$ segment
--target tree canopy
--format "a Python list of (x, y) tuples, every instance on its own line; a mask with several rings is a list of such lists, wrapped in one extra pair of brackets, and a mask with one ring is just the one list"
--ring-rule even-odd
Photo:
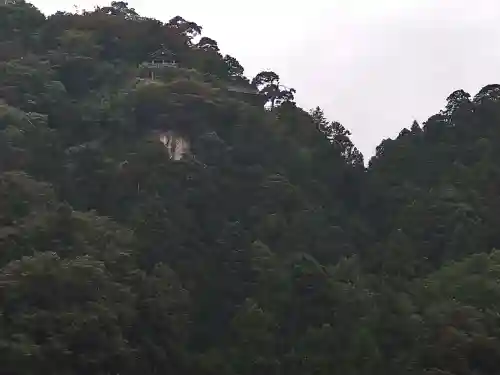
[[(86, 374), (294, 375), (407, 374), (497, 375), (500, 371), (499, 291), (500, 243), (500, 148), (500, 84), (489, 84), (473, 96), (460, 89), (448, 95), (446, 107), (422, 124), (414, 122), (394, 139), (383, 139), (367, 166), (344, 125), (329, 119), (320, 107), (305, 111), (294, 102), (295, 90), (284, 85), (278, 73), (266, 70), (250, 78), (237, 58), (222, 52), (216, 40), (203, 34), (203, 26), (177, 15), (166, 22), (141, 16), (124, 1), (77, 13), (59, 12), (48, 17), (25, 1), (10, 1), (0, 5), (0, 355), (3, 373), (11, 375)], [(176, 64), (150, 64), (158, 51), (174, 56)]]

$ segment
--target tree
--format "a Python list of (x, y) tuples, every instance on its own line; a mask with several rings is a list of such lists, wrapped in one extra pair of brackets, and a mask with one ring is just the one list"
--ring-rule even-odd
[(484, 102), (484, 101), (488, 101), (497, 102), (500, 98), (500, 85), (496, 84), (492, 84), (484, 87), (474, 96), (473, 102), (476, 104), (480, 104)]
[(310, 114), (313, 121), (317, 129), (326, 136), (326, 138), (330, 139), (332, 135), (331, 132), (332, 130), (331, 123), (327, 120), (323, 110), (322, 110), (319, 106), (315, 108), (310, 110)]
[(62, 260), (54, 253), (45, 253), (14, 261), (2, 269), (0, 273), (1, 297), (1, 329), (0, 352), (4, 360), (3, 365), (5, 371), (11, 374), (38, 374), (63, 372), (76, 374), (93, 373), (128, 373), (134, 366), (134, 352), (123, 335), (123, 330), (134, 318), (134, 296), (127, 288), (112, 279), (103, 264), (88, 257), (79, 257), (74, 259)]
[(58, 39), (61, 50), (69, 54), (76, 56), (81, 56), (90, 57), (95, 59), (98, 58), (103, 49), (100, 46), (95, 44), (94, 37), (93, 33), (89, 31), (71, 30), (65, 30), (62, 34)]
[(497, 301), (498, 287), (488, 281), (497, 278), (497, 267), (499, 255), (496, 250), (491, 255), (481, 254), (476, 254), (459, 262), (446, 264), (438, 271), (421, 280), (415, 291), (419, 295), (418, 302), (425, 306), (424, 313), (426, 326), (423, 331), (425, 341), (421, 357), (427, 367), (436, 369), (442, 372), (469, 373), (477, 372), (491, 375), (497, 371), (500, 365), (500, 341), (497, 334), (493, 332), (495, 311), (498, 311)]
[(232, 348), (229, 353), (233, 371), (242, 374), (251, 374), (258, 373), (268, 375), (276, 374), (279, 368), (279, 363), (276, 358), (276, 325), (271, 315), (267, 313), (254, 302), (248, 298), (243, 304), (231, 322)]
[(271, 104), (271, 109), (273, 109), (284, 102), (292, 102), (294, 99), (295, 89), (287, 89), (280, 85), (280, 77), (275, 73), (271, 71), (263, 71), (256, 75), (252, 81), (252, 84), (258, 87), (261, 93)]
[(419, 124), (416, 120), (414, 120), (411, 127), (410, 132), (414, 135), (421, 134), (422, 132), (422, 130)]
[(190, 366), (185, 357), (185, 347), (188, 337), (190, 304), (189, 293), (182, 285), (176, 274), (167, 266), (158, 264), (149, 275), (143, 275), (137, 282), (137, 316), (132, 330), (131, 341), (138, 349), (139, 353), (138, 358), (140, 364), (137, 369), (143, 372), (154, 374), (158, 369), (167, 370), (171, 372), (186, 372)]
[(472, 104), (470, 99), (471, 95), (463, 90), (457, 90), (450, 94), (447, 99), (447, 103), (445, 109), (442, 113), (451, 122), (467, 120), (468, 115), (472, 110)]
[(46, 20), (45, 17), (41, 11), (33, 5), (24, 1), (16, 0), (4, 4), (10, 6), (2, 6), (0, 14), (0, 40), (5, 41), (20, 41), (27, 47), (31, 48), (35, 47), (34, 39), (36, 31), (41, 29)]
[(331, 140), (334, 146), (339, 150), (341, 154), (350, 165), (357, 166), (363, 166), (363, 156), (355, 146), (352, 142), (349, 137), (352, 134), (344, 126), (337, 122), (332, 122), (331, 127)]
[(242, 77), (244, 72), (244, 69), (238, 61), (233, 57), (229, 55), (225, 55), (224, 57), (224, 61), (227, 67), (229, 77)]
[(128, 2), (120, 1), (112, 1), (110, 6), (99, 8), (97, 8), (97, 11), (110, 15), (115, 16), (121, 16), (126, 19), (133, 20), (138, 20), (139, 16), (136, 11), (128, 6)]
[(208, 37), (202, 37), (197, 44), (197, 47), (206, 51), (213, 51), (218, 52), (219, 48), (216, 41)]
[[(221, 54), (216, 40), (201, 35), (202, 27), (179, 16), (166, 23), (140, 16), (123, 1), (87, 12), (59, 12), (47, 18), (31, 5), (19, 0), (0, 7), (0, 172), (0, 352), (3, 373), (14, 375), (120, 375), (196, 374), (217, 375), (254, 374), (357, 375), (416, 374), (495, 375), (500, 373), (500, 299), (498, 253), (491, 250), (500, 247), (500, 133), (499, 84), (487, 85), (473, 97), (461, 89), (449, 96), (446, 107), (420, 126), (417, 122), (379, 145), (367, 169), (345, 126), (328, 120), (320, 107), (305, 112), (294, 100), (295, 90), (284, 87), (277, 72), (262, 71), (250, 83), (236, 58)], [(170, 51), (179, 65), (165, 68), (152, 80), (146, 78), (151, 54), (159, 50)], [(176, 161), (166, 139), (186, 146), (186, 157)]]
[(195, 37), (201, 34), (203, 28), (194, 22), (187, 21), (180, 16), (176, 16), (170, 20), (167, 24), (167, 26), (175, 29), (181, 34), (187, 37), (189, 42)]

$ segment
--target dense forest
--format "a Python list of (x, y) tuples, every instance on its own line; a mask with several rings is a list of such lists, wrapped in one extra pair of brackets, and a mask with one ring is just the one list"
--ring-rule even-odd
[(395, 138), (384, 140), (366, 165), (344, 125), (326, 118), (321, 108), (303, 110), (294, 101), (295, 90), (284, 86), (276, 72), (264, 71), (249, 79), (237, 58), (222, 54), (215, 40), (203, 34), (203, 27), (178, 15), (167, 22), (142, 17), (124, 1), (76, 13), (59, 12), (47, 17), (29, 2), (10, 0), (0, 6), (0, 373), (7, 375), (147, 375), (151, 374), (222, 375), (383, 375), (391, 374), (496, 375), (500, 373), (500, 250), (500, 189), (500, 128), (500, 85), (488, 85), (473, 96), (459, 89), (448, 96), (446, 107), (422, 124), (413, 123)]

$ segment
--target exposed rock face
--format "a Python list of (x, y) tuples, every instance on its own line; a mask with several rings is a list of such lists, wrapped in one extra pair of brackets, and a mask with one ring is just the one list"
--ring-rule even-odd
[(169, 157), (174, 160), (180, 160), (186, 155), (190, 155), (190, 142), (185, 138), (171, 131), (167, 131), (159, 134), (159, 139), (165, 146), (167, 150)]

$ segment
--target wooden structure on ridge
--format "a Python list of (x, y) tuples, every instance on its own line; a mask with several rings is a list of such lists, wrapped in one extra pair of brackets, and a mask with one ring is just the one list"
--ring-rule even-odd
[(174, 55), (170, 50), (162, 48), (150, 55), (151, 60), (147, 62), (142, 63), (141, 66), (148, 69), (150, 79), (154, 81), (157, 72), (162, 69), (167, 68), (177, 68), (178, 64), (176, 59)]

